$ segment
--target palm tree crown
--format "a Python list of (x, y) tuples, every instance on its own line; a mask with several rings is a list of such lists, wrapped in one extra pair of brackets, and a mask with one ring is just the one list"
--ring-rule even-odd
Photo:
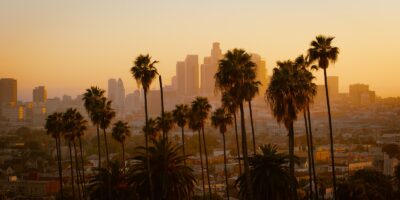
[(184, 104), (179, 104), (181, 105), (176, 105), (175, 109), (172, 112), (173, 118), (176, 124), (180, 127), (184, 127), (187, 123), (187, 119), (189, 111), (189, 106)]
[(227, 126), (231, 124), (232, 124), (233, 119), (231, 114), (227, 112), (222, 108), (218, 108), (213, 114), (211, 117), (211, 122), (214, 127), (219, 128), (221, 134), (222, 133), (226, 133), (227, 131)]
[(130, 130), (127, 122), (119, 121), (117, 121), (114, 125), (112, 131), (112, 137), (117, 141), (121, 143), (124, 143), (126, 139), (126, 138), (130, 136)]
[(308, 51), (309, 56), (311, 62), (317, 61), (318, 62), (318, 66), (322, 69), (324, 69), (328, 68), (329, 64), (329, 62), (336, 62), (339, 53), (339, 49), (340, 48), (331, 46), (331, 43), (334, 38), (335, 37), (328, 37), (321, 35), (320, 35), (316, 37), (316, 40), (312, 41), (310, 45), (311, 45), (311, 47)]
[(137, 81), (138, 85), (141, 85), (146, 92), (149, 88), (151, 83), (155, 78), (158, 73), (157, 70), (154, 65), (159, 62), (157, 61), (152, 61), (150, 56), (148, 54), (146, 55), (139, 55), (134, 62), (134, 66), (131, 68), (131, 72), (136, 81)]

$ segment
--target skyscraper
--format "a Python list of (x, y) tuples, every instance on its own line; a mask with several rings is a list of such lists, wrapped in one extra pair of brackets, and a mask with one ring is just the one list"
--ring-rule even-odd
[(108, 99), (112, 101), (112, 107), (116, 110), (117, 114), (121, 114), (121, 116), (124, 112), (125, 96), (125, 89), (123, 83), (123, 82), (119, 77), (118, 81), (115, 79), (109, 79), (108, 82)]
[(219, 60), (222, 59), (222, 52), (220, 48), (220, 44), (218, 42), (214, 42), (211, 51), (211, 56), (207, 57), (204, 58), (204, 62), (201, 66), (201, 94), (208, 97), (213, 96), (215, 95), (214, 91), (215, 85), (215, 81), (214, 76), (218, 69)]
[(365, 84), (353, 84), (349, 86), (349, 96), (353, 104), (358, 105), (367, 104), (375, 102), (375, 92), (369, 90), (369, 85)]
[(186, 72), (185, 68), (186, 68), (185, 62), (179, 61), (176, 65), (176, 70), (177, 88), (177, 94), (183, 96), (185, 95), (186, 91)]
[(198, 55), (187, 55), (185, 60), (186, 70), (186, 95), (189, 96), (193, 96), (198, 94), (199, 90), (199, 70)]
[(256, 67), (256, 79), (258, 82), (259, 80), (261, 84), (259, 88), (259, 97), (262, 97), (263, 100), (264, 96), (263, 94), (264, 94), (268, 86), (268, 78), (267, 73), (266, 64), (265, 60), (262, 59), (260, 55), (254, 53), (252, 54), (251, 55), (251, 61), (255, 63)]
[(17, 80), (10, 78), (3, 78), (1, 79), (0, 80), (0, 104), (16, 104), (17, 100)]
[(47, 92), (44, 86), (38, 86), (33, 89), (33, 97), (32, 101), (35, 103), (45, 103), (47, 99)]
[(335, 100), (336, 100), (339, 94), (339, 80), (338, 76), (328, 76), (327, 79), (328, 84), (328, 88), (330, 99)]

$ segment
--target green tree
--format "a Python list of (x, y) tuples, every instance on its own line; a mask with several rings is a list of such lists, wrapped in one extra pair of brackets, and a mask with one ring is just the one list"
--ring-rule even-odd
[[(134, 66), (131, 68), (131, 72), (138, 85), (143, 87), (144, 94), (145, 112), (145, 126), (147, 126), (148, 121), (147, 98), (147, 93), (149, 89), (150, 85), (158, 74), (156, 67), (155, 69), (155, 64), (159, 62), (157, 61), (152, 61), (150, 56), (148, 54), (146, 55), (139, 55), (134, 62)], [(150, 197), (151, 200), (154, 200), (153, 195), (153, 189), (152, 176), (150, 168), (150, 163), (149, 159), (147, 159), (147, 164), (148, 172), (149, 170), (148, 176), (150, 191), (151, 196)], [(146, 132), (145, 133), (145, 145), (147, 151), (148, 149), (148, 136)], [(148, 157), (148, 152), (146, 152), (147, 156)]]
[(227, 131), (227, 126), (232, 124), (232, 118), (231, 113), (227, 112), (226, 111), (226, 110), (222, 108), (218, 108), (212, 115), (211, 119), (213, 127), (219, 128), (219, 130), (223, 138), (223, 142), (224, 162), (224, 171), (225, 175), (226, 193), (228, 200), (229, 200), (229, 190), (228, 185), (229, 187), (228, 180), (227, 164), (226, 147), (226, 141), (225, 134)]
[(147, 199), (150, 195), (148, 176), (147, 160), (150, 161), (151, 170), (154, 186), (154, 191), (158, 191), (154, 195), (155, 199), (170, 200), (184, 200), (189, 199), (194, 195), (195, 181), (192, 169), (183, 165), (183, 161), (185, 158), (179, 153), (180, 147), (167, 142), (163, 139), (159, 140), (154, 140), (154, 146), (148, 148), (149, 156), (146, 155), (146, 147), (137, 147), (137, 156), (134, 157), (134, 164), (129, 168), (128, 177), (128, 181), (132, 188), (137, 192), (139, 199)]
[[(187, 123), (189, 111), (189, 106), (184, 104), (179, 104), (181, 105), (176, 105), (175, 109), (172, 112), (173, 118), (175, 122), (181, 129), (182, 150), (183, 156), (186, 157), (185, 148), (185, 143), (184, 128)], [(184, 161), (185, 167), (186, 165), (186, 158)]]
[(331, 44), (334, 37), (327, 37), (322, 35), (318, 35), (316, 39), (311, 42), (311, 46), (308, 50), (309, 57), (311, 62), (315, 62), (314, 61), (318, 63), (318, 68), (323, 70), (324, 74), (325, 90), (328, 115), (330, 140), (331, 155), (332, 175), (334, 193), (333, 195), (335, 199), (336, 187), (336, 183), (335, 166), (334, 155), (333, 134), (331, 117), (330, 102), (328, 88), (327, 73), (327, 69), (330, 63), (335, 63), (338, 57), (339, 52), (339, 48), (332, 46)]
[[(315, 84), (309, 84), (306, 80), (314, 78), (312, 74), (308, 71), (298, 67), (296, 64), (289, 60), (284, 62), (277, 62), (278, 67), (273, 69), (273, 73), (270, 84), (266, 92), (266, 97), (273, 113), (278, 123), (283, 122), (288, 131), (289, 141), (289, 157), (290, 155), (289, 169), (291, 176), (295, 176), (294, 161), (294, 128), (293, 124), (296, 119), (297, 121), (297, 114), (303, 110), (308, 105), (312, 98), (310, 91), (316, 90)], [(297, 194), (295, 189), (292, 193), (297, 200)]]
[[(253, 188), (254, 200), (262, 200), (266, 199), (283, 200), (291, 199), (292, 195), (291, 194), (295, 188), (292, 183), (296, 181), (295, 177), (290, 174), (287, 165), (291, 157), (285, 154), (281, 154), (277, 152), (277, 147), (270, 145), (264, 145), (259, 148), (261, 152), (249, 158), (250, 164), (250, 174), (252, 182)], [(246, 175), (242, 174), (237, 180), (236, 184), (238, 184), (240, 189), (239, 194), (243, 199), (247, 199), (247, 191), (245, 191), (246, 185)]]
[(56, 149), (58, 168), (59, 175), (60, 189), (60, 196), (61, 200), (65, 199), (64, 198), (63, 183), (62, 169), (61, 158), (61, 136), (63, 132), (63, 118), (62, 113), (55, 112), (47, 117), (45, 127), (46, 131), (47, 129), (47, 134), (51, 135), (55, 140), (56, 144)]
[(253, 199), (252, 188), (250, 176), (249, 171), (249, 161), (247, 143), (243, 103), (246, 100), (247, 94), (246, 88), (247, 90), (246, 84), (251, 83), (255, 78), (255, 64), (251, 60), (251, 56), (242, 49), (234, 49), (228, 51), (220, 61), (217, 72), (215, 75), (216, 83), (216, 88), (220, 89), (224, 93), (228, 93), (234, 98), (234, 102), (239, 105), (241, 123), (242, 145), (243, 156), (245, 173), (248, 177), (246, 179), (247, 183), (246, 185), (249, 199)]
[(112, 131), (112, 136), (115, 140), (121, 144), (122, 150), (122, 165), (125, 175), (125, 142), (126, 138), (130, 136), (130, 130), (127, 122), (119, 121), (117, 121), (114, 125)]

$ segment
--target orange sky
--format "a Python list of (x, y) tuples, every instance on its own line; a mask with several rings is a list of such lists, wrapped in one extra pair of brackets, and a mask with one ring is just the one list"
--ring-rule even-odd
[[(98, 85), (105, 88), (108, 78), (122, 78), (128, 91), (132, 91), (136, 86), (129, 72), (133, 60), (139, 53), (149, 53), (161, 63), (157, 66), (168, 84), (174, 74), (176, 61), (183, 60), (186, 54), (199, 54), (200, 60), (209, 53), (212, 42), (217, 41), (221, 43), (222, 50), (239, 47), (259, 54), (267, 60), (269, 74), (277, 60), (291, 59), (306, 51), (311, 40), (319, 33), (336, 36), (334, 44), (342, 49), (338, 63), (330, 68), (328, 74), (340, 76), (340, 92), (347, 92), (349, 83), (366, 83), (381, 96), (400, 96), (400, 63), (400, 14), (398, 10), (400, 2), (395, 0), (374, 1), (370, 0), (356, 0), (352, 1), (340, 0), (330, 2), (316, 0), (296, 1), (292, 0), (272, 1), (252, 0), (248, 1), (234, 0), (213, 0), (129, 1), (80, 1), (76, 0), (61, 2), (49, 0), (27, 1), (3, 0), (0, 3), (0, 77), (10, 77), (18, 79), (19, 99), (30, 101), (32, 90), (35, 86), (46, 85), (49, 97), (65, 94), (75, 95), (81, 93), (90, 85)], [(317, 72), (318, 82), (321, 82), (321, 72)]]

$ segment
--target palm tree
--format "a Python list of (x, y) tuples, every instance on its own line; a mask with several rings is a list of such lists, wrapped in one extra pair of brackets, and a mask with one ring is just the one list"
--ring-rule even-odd
[(110, 162), (109, 157), (108, 145), (106, 133), (106, 130), (111, 124), (112, 119), (114, 118), (116, 114), (114, 110), (111, 107), (111, 101), (106, 99), (105, 97), (103, 98), (102, 99), (103, 109), (99, 110), (101, 118), (100, 123), (100, 127), (103, 131), (103, 133), (105, 144), (106, 156), (107, 162), (107, 166), (108, 166)]
[(82, 100), (84, 101), (84, 106), (87, 112), (88, 113), (93, 124), (94, 125), (96, 126), (98, 152), (99, 162), (98, 167), (101, 168), (101, 153), (100, 146), (101, 148), (100, 141), (100, 124), (101, 118), (99, 110), (101, 110), (103, 105), (102, 103), (102, 99), (104, 96), (105, 90), (92, 86), (91, 88), (87, 89), (83, 96)]
[(336, 183), (335, 166), (334, 157), (333, 134), (331, 116), (330, 106), (330, 102), (328, 88), (327, 73), (326, 71), (330, 63), (335, 63), (338, 57), (339, 52), (339, 48), (332, 46), (331, 43), (334, 37), (327, 37), (322, 35), (318, 35), (315, 40), (311, 42), (311, 46), (308, 51), (310, 62), (314, 62), (314, 61), (318, 63), (318, 68), (323, 70), (324, 74), (325, 89), (328, 114), (330, 140), (331, 158), (332, 171), (333, 189), (333, 195), (335, 200), (336, 187)]
[(129, 168), (128, 177), (128, 181), (132, 188), (138, 193), (139, 199), (145, 199), (150, 195), (149, 184), (147, 177), (148, 172), (147, 169), (147, 160), (149, 159), (151, 168), (150, 169), (153, 175), (154, 191), (158, 191), (154, 195), (155, 199), (172, 200), (184, 200), (189, 199), (193, 196), (195, 185), (195, 178), (193, 174), (193, 170), (191, 168), (184, 166), (183, 161), (185, 159), (179, 152), (180, 147), (167, 142), (163, 139), (159, 140), (154, 140), (154, 146), (148, 148), (149, 156), (147, 156), (145, 147), (137, 147), (137, 156), (134, 157), (134, 164)]
[(63, 183), (62, 169), (61, 158), (61, 135), (63, 132), (63, 124), (62, 113), (54, 112), (54, 113), (48, 116), (46, 120), (45, 129), (47, 130), (47, 134), (49, 134), (55, 139), (56, 145), (56, 150), (58, 167), (59, 175), (60, 188), (61, 200), (65, 199), (64, 198)]
[[(175, 122), (181, 129), (182, 150), (182, 152), (184, 157), (186, 156), (185, 149), (185, 141), (184, 132), (184, 128), (187, 123), (187, 121), (189, 110), (189, 106), (184, 104), (179, 104), (181, 105), (176, 105), (175, 109), (172, 112), (173, 118)], [(184, 165), (186, 166), (186, 158), (184, 161)]]
[(199, 150), (200, 162), (202, 179), (203, 197), (204, 199), (206, 195), (205, 190), (205, 182), (204, 171), (202, 153), (202, 148), (201, 129), (201, 124), (195, 112), (194, 112), (192, 107), (191, 107), (188, 113), (188, 122), (189, 128), (193, 130), (198, 132), (198, 138)]
[[(272, 111), (278, 123), (283, 122), (288, 131), (289, 141), (289, 154), (290, 158), (289, 167), (291, 176), (295, 176), (294, 161), (294, 129), (293, 124), (296, 119), (297, 121), (297, 114), (303, 110), (311, 101), (310, 91), (316, 91), (316, 85), (306, 82), (314, 78), (312, 74), (308, 71), (298, 67), (299, 66), (289, 60), (284, 62), (277, 62), (278, 68), (274, 68), (270, 84), (266, 92), (266, 97), (270, 105)], [(293, 194), (295, 199), (297, 199), (297, 194), (294, 189)]]
[(256, 141), (255, 137), (254, 124), (253, 119), (252, 106), (251, 102), (253, 98), (257, 95), (259, 91), (259, 87), (261, 84), (261, 82), (260, 81), (256, 81), (252, 80), (245, 83), (244, 86), (246, 89), (246, 95), (245, 99), (248, 103), (249, 109), (252, 135), (252, 140), (253, 154), (257, 153), (256, 152), (256, 145), (255, 141)]
[(224, 108), (218, 108), (213, 114), (211, 118), (212, 124), (214, 127), (219, 128), (219, 130), (223, 138), (223, 142), (224, 160), (224, 167), (225, 177), (226, 189), (226, 193), (228, 200), (229, 200), (229, 191), (228, 186), (229, 188), (228, 181), (227, 166), (226, 147), (226, 143), (225, 134), (227, 131), (227, 126), (231, 124), (232, 124), (232, 117), (231, 113), (227, 112), (226, 112)]
[(168, 142), (168, 137), (167, 135), (170, 130), (174, 127), (174, 120), (173, 116), (171, 112), (163, 112), (161, 115), (156, 118), (156, 122), (159, 130), (161, 130), (163, 134), (163, 138), (165, 138)]
[(224, 108), (233, 115), (235, 131), (235, 135), (237, 152), (237, 157), (239, 165), (239, 174), (242, 174), (241, 164), (240, 153), (239, 139), (238, 137), (237, 122), (236, 113), (238, 109), (238, 105), (234, 102), (234, 98), (227, 93), (224, 93), (223, 92), (221, 102), (222, 100), (222, 107)]
[[(85, 177), (84, 170), (85, 172), (84, 165), (83, 154), (82, 141), (81, 137), (83, 136), (85, 131), (87, 130), (87, 125), (86, 127), (87, 122), (79, 112), (76, 112), (74, 117), (75, 121), (75, 134), (78, 139), (79, 144), (80, 154), (81, 165), (80, 167), (82, 172), (81, 177), (81, 181), (82, 181), (81, 185), (84, 197), (85, 195), (86, 197), (85, 184)], [(75, 155), (75, 157), (77, 153), (76, 148), (75, 142), (74, 145)], [(75, 159), (77, 160), (77, 156)], [(78, 162), (75, 163), (78, 164)]]
[(227, 52), (222, 60), (221, 59), (219, 65), (216, 75), (215, 73), (216, 84), (216, 88), (219, 89), (224, 93), (228, 93), (235, 99), (234, 101), (239, 105), (240, 113), (241, 124), (242, 140), (242, 147), (245, 171), (247, 184), (246, 185), (249, 199), (253, 199), (252, 188), (250, 176), (249, 171), (249, 161), (247, 143), (243, 103), (246, 99), (247, 95), (246, 90), (246, 83), (250, 82), (255, 81), (255, 64), (251, 60), (251, 56), (242, 49), (234, 49)]
[[(296, 181), (295, 177), (291, 175), (288, 171), (287, 164), (291, 158), (288, 155), (279, 153), (277, 151), (277, 147), (272, 145), (264, 145), (259, 147), (262, 153), (258, 153), (249, 159), (251, 168), (249, 172), (251, 177), (253, 188), (254, 200), (262, 200), (266, 199), (283, 200), (291, 199), (291, 193), (294, 189), (292, 183)], [(238, 178), (237, 183), (240, 187), (239, 195), (244, 199), (248, 199), (246, 195), (247, 191), (245, 191), (246, 185), (247, 183), (245, 173)]]
[[(91, 199), (101, 199), (104, 190), (110, 190), (113, 198), (111, 199), (120, 200), (127, 200), (136, 199), (129, 187), (127, 182), (126, 177), (120, 167), (122, 165), (118, 161), (114, 161), (110, 163), (110, 169), (102, 168), (96, 168), (97, 173), (90, 179), (88, 187), (89, 194)], [(110, 189), (108, 183), (111, 179), (111, 187)]]
[(154, 141), (160, 137), (159, 133), (160, 129), (159, 128), (156, 120), (152, 118), (150, 118), (149, 117), (148, 122), (145, 126), (144, 125), (142, 131), (149, 136), (150, 141)]
[(198, 122), (200, 123), (201, 130), (203, 138), (203, 143), (205, 155), (206, 169), (208, 184), (209, 194), (213, 194), (211, 192), (211, 187), (209, 171), (208, 160), (208, 155), (204, 130), (205, 119), (206, 120), (211, 109), (211, 105), (209, 103), (207, 98), (203, 97), (196, 97), (196, 98), (192, 103), (191, 105), (193, 114), (198, 118)]
[(126, 138), (130, 136), (130, 130), (127, 122), (120, 121), (116, 121), (118, 122), (114, 123), (114, 126), (112, 130), (112, 135), (115, 140), (120, 143), (121, 143), (122, 149), (122, 165), (125, 175), (125, 142)]
[[(134, 78), (137, 82), (139, 87), (141, 85), (143, 88), (144, 93), (145, 113), (145, 122), (146, 126), (148, 122), (147, 97), (147, 93), (149, 89), (150, 85), (155, 78), (158, 73), (156, 67), (155, 69), (155, 64), (159, 62), (157, 61), (152, 61), (150, 56), (148, 54), (146, 55), (139, 55), (134, 62), (134, 66), (131, 68), (131, 72)], [(153, 187), (150, 166), (150, 162), (148, 158), (147, 161), (147, 167), (149, 172), (148, 174), (149, 184), (151, 196), (150, 200), (154, 200), (153, 195)], [(148, 136), (145, 131), (145, 142), (146, 150), (148, 150)], [(148, 152), (146, 152), (146, 157), (148, 157)]]

